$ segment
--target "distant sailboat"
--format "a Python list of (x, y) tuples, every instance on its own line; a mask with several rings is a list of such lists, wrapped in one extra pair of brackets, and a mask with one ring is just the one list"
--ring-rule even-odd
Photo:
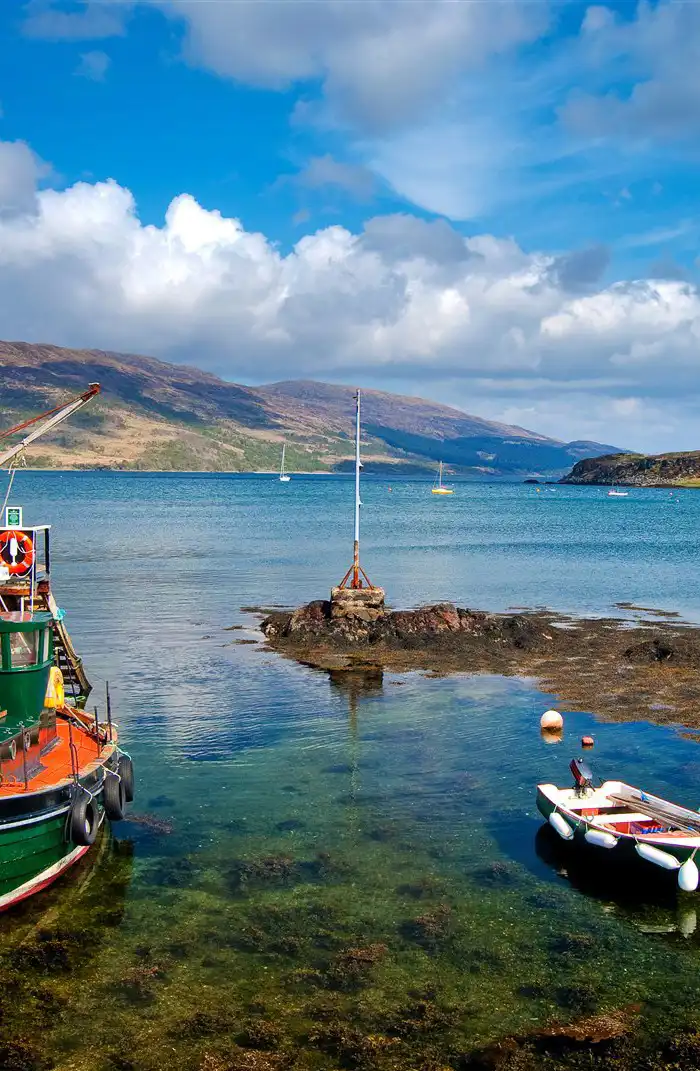
[(285, 458), (286, 444), (283, 444), (281, 464), (280, 474), (279, 478), (280, 482), (289, 482), (291, 478), (285, 471)]
[(444, 486), (442, 482), (443, 464), (440, 460), (438, 479), (432, 489), (432, 494), (446, 495), (453, 494), (453, 490)]

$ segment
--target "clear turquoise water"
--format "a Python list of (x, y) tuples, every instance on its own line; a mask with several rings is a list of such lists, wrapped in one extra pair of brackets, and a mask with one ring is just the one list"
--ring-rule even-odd
[[(643, 874), (632, 884), (611, 880), (595, 855), (581, 864), (542, 833), (533, 798), (538, 780), (566, 781), (568, 760), (583, 732), (595, 733), (597, 767), (688, 803), (700, 805), (700, 751), (677, 731), (643, 724), (601, 725), (592, 714), (567, 714), (564, 744), (547, 747), (536, 729), (540, 713), (552, 703), (529, 682), (495, 677), (432, 679), (420, 673), (369, 680), (328, 676), (238, 641), (257, 637), (245, 605), (291, 605), (324, 595), (350, 564), (352, 485), (347, 479), (297, 478), (284, 487), (275, 478), (21, 473), (15, 487), (27, 521), (53, 523), (54, 587), (100, 700), (108, 678), (123, 738), (134, 757), (138, 777), (136, 818), (114, 827), (116, 841), (91, 868), (0, 923), (0, 937), (28, 984), (25, 1000), (35, 1008), (37, 984), (100, 1025), (87, 1037), (73, 1014), (51, 1018), (45, 1045), (62, 1067), (122, 1066), (126, 1035), (136, 1037), (135, 1068), (158, 1068), (172, 1051), (195, 1067), (208, 1053), (249, 1047), (249, 1022), (272, 1021), (302, 1067), (364, 1066), (359, 1057), (318, 1036), (319, 1023), (394, 1038), (411, 1002), (427, 1001), (450, 1021), (436, 1032), (437, 1057), (444, 1060), (499, 1035), (640, 1000), (663, 1021), (693, 1014), (700, 949), (694, 898), (670, 896)], [(396, 606), (446, 599), (491, 610), (535, 604), (578, 613), (611, 613), (619, 600), (699, 616), (696, 567), (700, 495), (633, 490), (628, 499), (608, 500), (605, 490), (459, 483), (454, 497), (436, 501), (426, 483), (366, 481), (363, 492), (363, 565)], [(65, 934), (79, 925), (96, 940), (68, 943), (72, 974), (41, 959), (16, 959), (17, 942), (36, 942), (36, 926)], [(380, 945), (377, 962), (344, 982), (347, 950)], [(415, 1066), (426, 1040), (403, 1032), (402, 1066)], [(205, 1009), (210, 1026), (187, 1027), (193, 1008)]]

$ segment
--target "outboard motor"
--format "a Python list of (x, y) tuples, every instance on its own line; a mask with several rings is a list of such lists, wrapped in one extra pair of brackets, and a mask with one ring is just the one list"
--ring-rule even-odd
[(593, 786), (593, 774), (591, 769), (587, 763), (582, 759), (571, 759), (570, 768), (574, 778), (574, 786), (577, 795), (582, 796), (586, 794)]

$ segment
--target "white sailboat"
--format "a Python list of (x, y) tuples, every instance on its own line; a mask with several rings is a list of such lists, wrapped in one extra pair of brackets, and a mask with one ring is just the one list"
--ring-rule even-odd
[(444, 486), (442, 482), (443, 464), (441, 460), (439, 463), (439, 470), (438, 479), (432, 489), (432, 494), (443, 495), (448, 495), (453, 494), (453, 490)]
[(285, 458), (286, 444), (283, 444), (280, 474), (279, 478), (280, 482), (289, 482), (291, 478), (285, 471)]

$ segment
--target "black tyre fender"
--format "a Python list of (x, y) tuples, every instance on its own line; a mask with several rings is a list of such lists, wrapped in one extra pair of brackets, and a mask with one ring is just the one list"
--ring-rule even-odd
[(99, 819), (96, 805), (92, 797), (85, 793), (81, 793), (74, 801), (69, 813), (68, 828), (70, 840), (75, 844), (81, 846), (90, 846), (95, 840), (99, 826)]
[(133, 763), (130, 757), (124, 754), (120, 756), (118, 764), (118, 772), (124, 787), (124, 798), (127, 803), (133, 802), (134, 796), (134, 772)]
[(126, 788), (124, 780), (116, 773), (106, 770), (103, 788), (103, 805), (106, 816), (114, 822), (124, 818), (126, 806)]

